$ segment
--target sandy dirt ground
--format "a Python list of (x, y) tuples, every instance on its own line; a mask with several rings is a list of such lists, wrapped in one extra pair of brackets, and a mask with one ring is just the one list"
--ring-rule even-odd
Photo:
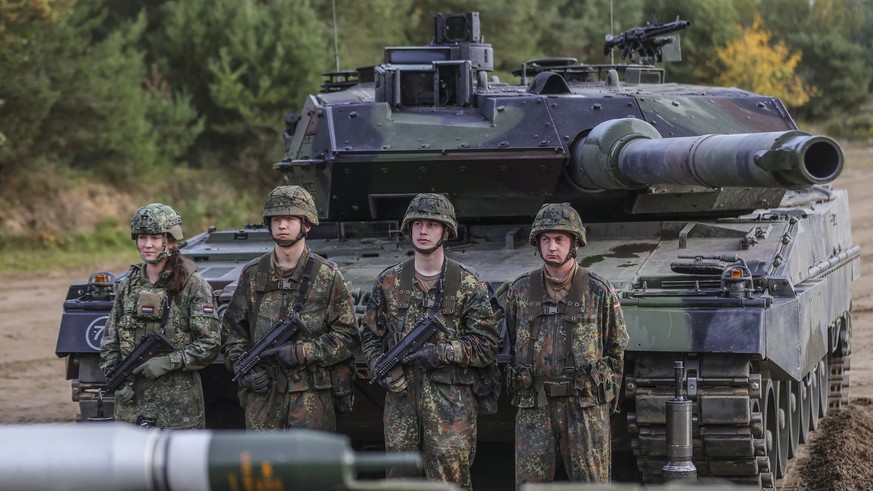
[[(94, 269), (40, 274), (0, 274), (0, 387), (3, 395), (0, 401), (0, 424), (74, 421), (78, 412), (76, 404), (72, 402), (70, 384), (65, 377), (65, 360), (55, 356), (56, 335), (68, 286), (73, 282), (85, 280)], [(850, 407), (844, 411), (831, 411), (793, 470), (798, 470), (805, 475), (802, 488), (811, 491), (830, 490), (873, 489), (873, 456), (869, 444), (873, 436), (873, 351), (873, 190), (873, 169), (852, 169), (845, 170), (834, 186), (848, 189), (851, 203), (854, 243), (862, 245), (862, 277), (853, 285), (854, 313), (851, 370)], [(125, 264), (101, 264), (101, 269), (118, 272), (125, 268)]]

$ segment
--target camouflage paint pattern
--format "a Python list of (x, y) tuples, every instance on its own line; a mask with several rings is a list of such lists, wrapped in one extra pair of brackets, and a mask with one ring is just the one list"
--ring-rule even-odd
[(572, 397), (552, 398), (549, 404), (543, 407), (519, 408), (516, 414), (516, 435), (515, 448), (516, 470), (515, 481), (518, 488), (524, 483), (549, 482), (554, 480), (558, 459), (562, 460), (569, 480), (575, 482), (608, 482), (610, 478), (610, 463), (611, 457), (609, 415), (608, 404), (581, 408)]
[[(315, 225), (319, 224), (316, 205), (312, 196), (306, 189), (300, 186), (292, 185), (276, 187), (268, 196), (265, 203), (263, 217), (266, 219), (275, 216), (294, 216), (301, 217), (310, 224)], [(269, 223), (265, 219), (265, 225), (269, 228)]]
[[(431, 341), (435, 343), (451, 342), (454, 352), (454, 362), (426, 373), (420, 368), (405, 365), (404, 370), (408, 385), (407, 394), (386, 393), (384, 416), (386, 451), (417, 450), (422, 452), (425, 463), (425, 475), (430, 479), (451, 481), (466, 489), (471, 489), (470, 466), (475, 455), (477, 404), (472, 388), (477, 368), (486, 366), (495, 360), (498, 337), (497, 328), (486, 285), (462, 265), (461, 278), (457, 291), (443, 291), (443, 298), (455, 297), (455, 312), (446, 312), (446, 301), (436, 315), (451, 332), (451, 337), (438, 331)], [(362, 350), (371, 366), (387, 346), (387, 337), (407, 334), (418, 319), (427, 313), (422, 306), (422, 300), (435, 298), (436, 287), (424, 294), (414, 279), (409, 307), (405, 314), (399, 302), (401, 263), (386, 270), (376, 279), (361, 325)], [(399, 475), (389, 471), (389, 476)]]
[(182, 220), (180, 215), (170, 206), (159, 203), (152, 203), (139, 208), (132, 218), (130, 223), (132, 240), (136, 240), (138, 234), (170, 234), (178, 241), (183, 240)]
[[(209, 365), (218, 356), (220, 337), (218, 321), (214, 306), (212, 287), (195, 271), (196, 267), (189, 259), (184, 259), (185, 267), (190, 276), (182, 291), (176, 294), (170, 308), (165, 333), (177, 349), (169, 354), (174, 370), (152, 381), (139, 376), (133, 379), (134, 399), (127, 404), (116, 400), (114, 414), (116, 420), (135, 423), (139, 416), (155, 419), (159, 428), (203, 428), (205, 424), (205, 406), (199, 370)], [(133, 266), (121, 284), (101, 342), (100, 368), (107, 374), (118, 362), (133, 351), (144, 335), (159, 331), (161, 320), (159, 302), (140, 301), (145, 298), (159, 299), (166, 295), (165, 285), (170, 273), (164, 271), (155, 285), (150, 284), (145, 273), (145, 264)]]
[[(299, 332), (293, 340), (311, 343), (312, 349), (307, 355), (308, 364), (283, 371), (273, 356), (263, 360), (258, 365), (268, 367), (273, 378), (267, 393), (255, 393), (245, 388), (239, 387), (240, 402), (245, 411), (247, 429), (294, 428), (306, 428), (334, 431), (336, 426), (331, 390), (332, 386), (330, 367), (353, 356), (360, 346), (351, 296), (342, 275), (335, 264), (325, 260), (313, 273), (301, 318), (311, 333)], [(303, 259), (290, 277), (288, 288), (259, 292), (257, 284), (258, 260), (253, 260), (242, 270), (239, 282), (223, 319), (222, 330), (222, 351), (228, 368), (232, 370), (235, 362), (245, 351), (266, 335), (277, 321), (291, 314), (298, 286), (303, 276)], [(276, 284), (280, 279), (272, 264), (269, 269), (268, 283)], [(306, 247), (302, 257), (308, 257), (310, 250)]]
[[(518, 408), (516, 419), (516, 483), (550, 481), (554, 478), (555, 460), (560, 453), (572, 480), (609, 480), (610, 436), (608, 420), (611, 407), (617, 410), (617, 399), (622, 379), (624, 350), (628, 343), (628, 336), (617, 293), (609, 282), (595, 274), (579, 268), (573, 283), (588, 281), (581, 299), (565, 297), (561, 301), (564, 314), (542, 315), (542, 304), (556, 304), (547, 296), (545, 286), (533, 289), (530, 283), (544, 277), (536, 271), (522, 275), (512, 283), (506, 301), (506, 321), (510, 337), (513, 341), (512, 366), (508, 382), (513, 404)], [(565, 395), (547, 396), (543, 386), (547, 383), (563, 384), (567, 387)], [(541, 292), (542, 298), (529, 298), (532, 291)], [(540, 324), (534, 340), (534, 327), (537, 320)]]

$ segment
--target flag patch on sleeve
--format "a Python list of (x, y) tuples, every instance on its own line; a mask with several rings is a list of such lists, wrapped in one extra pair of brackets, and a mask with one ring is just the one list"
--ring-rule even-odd
[(141, 313), (150, 314), (154, 312), (154, 306), (148, 305), (143, 305), (141, 309), (142, 311), (143, 312)]
[(203, 313), (208, 314), (213, 314), (215, 311), (214, 307), (210, 305), (205, 305), (203, 308)]
[(613, 308), (618, 308), (620, 304), (619, 296), (616, 291), (615, 287), (610, 286), (609, 289), (609, 294), (612, 296), (613, 300)]

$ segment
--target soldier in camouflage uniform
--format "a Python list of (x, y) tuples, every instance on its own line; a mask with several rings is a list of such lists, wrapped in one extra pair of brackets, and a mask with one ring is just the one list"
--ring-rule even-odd
[(212, 287), (196, 272), (196, 265), (189, 259), (182, 257), (176, 243), (183, 238), (181, 217), (169, 206), (154, 202), (140, 208), (131, 219), (131, 234), (144, 262), (133, 266), (118, 288), (113, 307), (106, 325), (100, 348), (100, 365), (105, 375), (133, 351), (143, 337), (161, 330), (176, 348), (172, 352), (154, 357), (133, 370), (134, 379), (115, 392), (115, 420), (167, 428), (205, 428), (205, 410), (199, 370), (209, 365), (218, 355), (220, 338), (218, 319), (215, 312)]
[(505, 307), (507, 328), (512, 345), (512, 362), (507, 381), (517, 413), (515, 442), (517, 487), (529, 482), (549, 482), (553, 480), (558, 459), (562, 459), (570, 481), (606, 481), (610, 480), (610, 413), (618, 410), (618, 396), (622, 378), (624, 349), (629, 341), (617, 293), (607, 280), (579, 266), (575, 260), (577, 249), (586, 244), (585, 232), (578, 214), (568, 203), (544, 205), (535, 217), (529, 239), (544, 260), (544, 267), (522, 275), (511, 284)]
[[(387, 451), (422, 451), (426, 476), (430, 479), (454, 482), (465, 489), (471, 489), (470, 468), (475, 455), (477, 435), (477, 402), (473, 387), (478, 371), (495, 361), (498, 338), (497, 328), (486, 285), (472, 272), (462, 265), (445, 257), (443, 241), (457, 236), (457, 222), (453, 206), (444, 196), (436, 194), (419, 194), (410, 202), (400, 229), (413, 238), (414, 258), (386, 269), (375, 281), (361, 326), (362, 349), (371, 366), (382, 353), (393, 346), (425, 316), (435, 316), (448, 328), (449, 334), (439, 331), (421, 349), (398, 364), (380, 383), (387, 391), (383, 418)], [(401, 477), (398, 469), (389, 469), (388, 477)]]
[(309, 192), (298, 186), (278, 186), (267, 196), (263, 217), (275, 243), (274, 250), (251, 262), (243, 269), (236, 289), (223, 319), (222, 331), (223, 343), (222, 349), (228, 369), (232, 370), (243, 353), (268, 334), (275, 323), (292, 314), (300, 291), (306, 294), (300, 317), (308, 332), (301, 330), (285, 344), (265, 351), (261, 361), (249, 372), (238, 379), (240, 402), (245, 411), (247, 429), (305, 428), (329, 431), (336, 430), (336, 410), (351, 410), (352, 369), (348, 367), (360, 345), (352, 298), (342, 275), (335, 264), (311, 252), (304, 239), (311, 226), (319, 224), (315, 203)]

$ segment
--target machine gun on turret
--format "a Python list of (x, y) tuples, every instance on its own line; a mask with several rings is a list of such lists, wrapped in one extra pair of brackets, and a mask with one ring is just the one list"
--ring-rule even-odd
[(690, 26), (691, 22), (687, 20), (681, 20), (677, 17), (675, 21), (662, 24), (653, 24), (648, 22), (643, 26), (630, 29), (614, 36), (610, 34), (606, 35), (604, 47), (604, 55), (608, 55), (612, 48), (616, 47), (622, 50), (622, 59), (628, 58), (633, 62), (635, 53), (639, 55), (643, 64), (651, 64), (655, 61), (662, 61), (662, 47), (673, 42), (673, 37), (664, 35)]

